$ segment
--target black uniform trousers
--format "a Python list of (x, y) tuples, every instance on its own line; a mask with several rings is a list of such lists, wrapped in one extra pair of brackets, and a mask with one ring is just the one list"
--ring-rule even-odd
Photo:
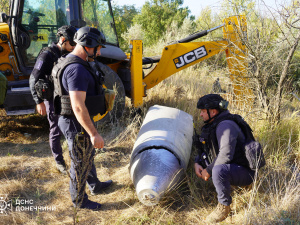
[(49, 131), (49, 142), (52, 153), (53, 156), (57, 164), (64, 164), (65, 162), (63, 156), (63, 154), (61, 144), (60, 142), (62, 134), (58, 126), (58, 120), (59, 116), (54, 114), (54, 111), (53, 100), (47, 101), (45, 99), (44, 103), (46, 107), (47, 117), (50, 126)]
[(85, 144), (77, 140), (76, 135), (81, 131), (81, 127), (77, 120), (76, 120), (75, 116), (60, 116), (58, 123), (59, 127), (60, 128), (68, 143), (71, 161), (70, 176), (70, 192), (72, 201), (75, 206), (80, 207), (85, 205), (88, 199), (88, 197), (85, 191), (85, 183), (87, 183), (90, 190), (93, 191), (101, 183), (97, 177), (96, 169), (94, 163), (94, 158), (95, 150), (90, 140), (89, 135), (84, 132), (85, 138)]

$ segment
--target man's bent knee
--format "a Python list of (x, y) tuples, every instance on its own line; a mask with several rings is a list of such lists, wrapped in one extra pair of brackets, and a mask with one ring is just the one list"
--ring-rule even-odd
[(227, 164), (220, 164), (222, 165), (217, 165), (213, 167), (212, 172), (212, 178), (213, 180), (221, 178), (226, 178), (230, 174), (229, 165)]

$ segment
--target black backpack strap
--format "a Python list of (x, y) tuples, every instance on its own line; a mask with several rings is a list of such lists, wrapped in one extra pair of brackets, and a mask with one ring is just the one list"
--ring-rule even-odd
[(208, 140), (211, 139), (212, 141), (211, 147), (215, 149), (216, 154), (218, 154), (218, 151), (219, 147), (217, 143), (216, 130), (216, 128), (222, 121), (229, 120), (233, 121), (239, 126), (243, 133), (245, 137), (245, 142), (248, 142), (256, 139), (254, 138), (251, 127), (249, 125), (240, 115), (236, 114), (230, 114), (220, 117), (216, 117), (214, 121), (210, 124), (205, 125), (202, 129), (203, 133), (205, 137), (204, 138)]
[(253, 141), (251, 140), (255, 141), (255, 139), (253, 135), (253, 131), (249, 125), (240, 115), (235, 114), (231, 115), (233, 116), (233, 121), (237, 123), (237, 124), (241, 129), (243, 133), (245, 136), (246, 142), (249, 141)]
[(55, 62), (61, 57), (49, 47), (45, 47), (41, 49), (38, 55), (38, 57), (43, 53), (47, 51), (47, 52), (51, 53), (52, 57), (54, 58), (54, 62)]
[(235, 122), (240, 128), (245, 136), (246, 140), (255, 140), (255, 139), (252, 132), (253, 132), (250, 126), (249, 125), (240, 115), (236, 114), (228, 114), (228, 115), (220, 117), (219, 119), (217, 116), (213, 122), (210, 127), (210, 129), (215, 129), (218, 125), (220, 123), (225, 120), (230, 120)]

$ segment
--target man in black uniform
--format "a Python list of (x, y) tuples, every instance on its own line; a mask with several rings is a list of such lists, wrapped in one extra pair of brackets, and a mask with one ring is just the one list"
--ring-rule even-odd
[(230, 185), (239, 186), (243, 186), (250, 185), (253, 181), (255, 172), (249, 168), (249, 164), (245, 154), (244, 146), (246, 139), (244, 133), (234, 120), (232, 114), (230, 114), (227, 108), (228, 102), (223, 99), (219, 94), (209, 94), (200, 98), (197, 104), (197, 108), (201, 110), (200, 115), (203, 119), (205, 124), (202, 128), (202, 131), (200, 137), (202, 143), (207, 151), (208, 157), (213, 161), (205, 163), (207, 167), (203, 169), (202, 165), (200, 155), (197, 156), (195, 162), (195, 171), (196, 175), (206, 181), (211, 177), (217, 193), (219, 203), (216, 209), (206, 218), (206, 222), (213, 223), (221, 222), (227, 217), (230, 212), (230, 206), (232, 199), (230, 195), (231, 189)]
[[(49, 140), (51, 150), (56, 162), (56, 167), (61, 173), (66, 174), (66, 165), (62, 154), (62, 150), (60, 142), (61, 137), (61, 133), (58, 126), (58, 116), (54, 114), (53, 100), (52, 96), (49, 96), (44, 95), (43, 91), (45, 91), (44, 84), (48, 80), (55, 62), (64, 54), (71, 52), (74, 48), (76, 44), (73, 40), (74, 35), (77, 31), (75, 27), (66, 25), (64, 25), (58, 29), (57, 36), (58, 42), (56, 43), (53, 42), (50, 47), (43, 48), (40, 52), (33, 70), (30, 76), (30, 87), (33, 98), (36, 103), (36, 109), (39, 114), (43, 115), (47, 115), (50, 127)], [(47, 91), (48, 91), (49, 95), (52, 95), (53, 91), (50, 87)]]
[(95, 28), (87, 27), (82, 27), (75, 33), (74, 40), (77, 44), (74, 50), (68, 56), (60, 58), (54, 67), (52, 73), (54, 84), (54, 102), (55, 112), (60, 114), (59, 120), (58, 124), (68, 143), (71, 158), (70, 181), (70, 193), (74, 207), (84, 208), (94, 210), (100, 210), (101, 204), (89, 200), (85, 190), (85, 183), (86, 181), (92, 195), (98, 194), (111, 185), (113, 181), (100, 182), (97, 176), (94, 160), (95, 148), (104, 148), (104, 140), (98, 132), (91, 117), (99, 113), (104, 114), (106, 110), (104, 94), (100, 80), (95, 73), (88, 62), (94, 61), (96, 57), (100, 55), (100, 50), (104, 45), (106, 41), (104, 36), (100, 31)]

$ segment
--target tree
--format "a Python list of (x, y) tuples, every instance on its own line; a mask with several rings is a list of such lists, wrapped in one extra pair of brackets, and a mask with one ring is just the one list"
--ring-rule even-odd
[(275, 98), (274, 117), (277, 122), (280, 118), (280, 111), (282, 99), (283, 92), (286, 82), (290, 75), (289, 71), (293, 57), (299, 44), (300, 38), (300, 31), (299, 14), (300, 10), (299, 9), (300, 5), (299, 1), (296, 1), (291, 4), (291, 6), (287, 8), (284, 7), (280, 15), (286, 27), (286, 31), (282, 31), (283, 36), (283, 40), (287, 41), (288, 43), (287, 47), (288, 53), (285, 59), (282, 70), (280, 74), (279, 80), (276, 92)]
[[(215, 14), (209, 6), (201, 10), (200, 14), (196, 20), (196, 26), (198, 30), (207, 30), (220, 25), (224, 22), (221, 21), (225, 18), (221, 18)], [(210, 40), (214, 40), (222, 38), (223, 34), (222, 29), (219, 29), (215, 31), (208, 34), (207, 36), (202, 38), (202, 40), (206, 40), (206, 41)]]
[(122, 34), (126, 33), (133, 23), (133, 18), (139, 13), (138, 9), (136, 9), (134, 5), (126, 5), (120, 6), (114, 5), (113, 8), (114, 18), (117, 32), (119, 43), (122, 49), (126, 48), (128, 44), (124, 38), (123, 39)]
[(0, 12), (5, 12), (3, 13), (9, 14), (9, 0), (0, 0)]
[(226, 17), (234, 15), (242, 15), (240, 14), (248, 15), (254, 12), (255, 6), (255, 1), (253, 0), (224, 0), (222, 3), (223, 9), (221, 13), (221, 16)]
[(146, 33), (145, 34), (145, 39), (144, 41), (145, 45), (150, 45), (156, 42), (163, 34), (171, 24), (173, 22), (177, 22), (178, 25), (181, 26), (185, 18), (187, 18), (190, 12), (189, 7), (182, 8), (183, 0), (148, 0), (141, 9), (141, 13), (134, 17), (134, 23), (141, 24), (143, 29)]
[[(248, 85), (250, 85), (254, 91), (259, 103), (269, 120), (274, 123), (279, 122), (283, 98), (288, 94), (287, 90), (289, 82), (293, 77), (292, 69), (293, 65), (293, 59), (297, 49), (300, 39), (299, 8), (299, 3), (295, 2), (288, 7), (284, 7), (276, 12), (277, 16), (275, 18), (275, 12), (272, 12), (273, 18), (267, 18), (263, 16), (257, 17), (255, 23), (248, 21), (248, 37), (243, 38), (245, 46), (247, 46), (249, 63), (251, 66), (248, 71), (249, 79)], [(256, 16), (260, 16), (258, 12)]]

